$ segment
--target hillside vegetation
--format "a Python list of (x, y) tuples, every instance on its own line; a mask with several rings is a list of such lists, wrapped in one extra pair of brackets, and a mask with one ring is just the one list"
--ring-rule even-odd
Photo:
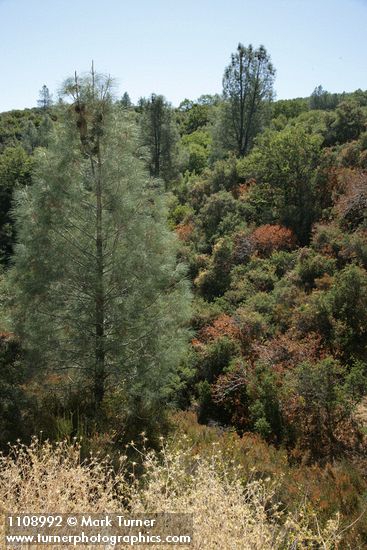
[[(90, 503), (86, 482), (106, 487), (94, 509), (117, 508), (114, 484), (97, 462), (79, 463), (96, 449), (115, 457), (144, 430), (151, 453), (144, 451), (142, 461), (133, 444), (126, 454), (149, 470), (148, 485), (125, 484), (133, 509), (191, 509), (198, 523), (194, 548), (241, 548), (240, 539), (253, 548), (364, 548), (367, 544), (366, 494), (367, 296), (367, 91), (333, 94), (318, 86), (309, 97), (276, 101), (273, 88), (276, 73), (266, 48), (239, 45), (224, 71), (222, 95), (204, 95), (174, 107), (162, 96), (155, 93), (133, 105), (127, 93), (116, 99), (111, 81), (95, 74), (66, 81), (60, 101), (54, 104), (45, 86), (37, 108), (0, 114), (0, 301), (0, 444), (4, 452), (1, 467), (1, 506), (21, 509), (53, 504), (27, 492), (39, 460), (47, 474), (45, 492), (53, 495), (69, 476), (78, 500), (65, 496), (64, 509)], [(10, 483), (22, 477), (24, 467), (30, 480), (11, 497)], [(168, 437), (167, 456), (161, 453), (160, 436)], [(51, 443), (37, 444), (30, 439), (39, 433)], [(19, 439), (32, 446), (7, 449)], [(226, 516), (226, 532), (218, 521), (218, 513)], [(72, 438), (82, 438), (81, 447), (72, 444)], [(52, 441), (69, 441), (53, 448)]]

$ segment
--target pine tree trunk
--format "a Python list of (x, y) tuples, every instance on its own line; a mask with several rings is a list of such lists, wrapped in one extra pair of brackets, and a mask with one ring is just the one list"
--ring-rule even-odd
[(97, 415), (103, 400), (105, 389), (105, 354), (104, 331), (105, 302), (104, 297), (103, 270), (103, 238), (102, 215), (102, 194), (101, 165), (99, 139), (97, 141), (97, 169), (95, 170), (96, 186), (96, 277), (95, 300), (95, 363), (94, 392), (95, 410)]

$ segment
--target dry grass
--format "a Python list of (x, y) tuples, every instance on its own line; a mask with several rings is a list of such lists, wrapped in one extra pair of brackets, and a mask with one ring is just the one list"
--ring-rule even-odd
[[(192, 512), (194, 516), (194, 541), (190, 549), (253, 550), (312, 548), (334, 549), (338, 547), (338, 523), (334, 520), (321, 530), (314, 515), (305, 508), (292, 516), (281, 513), (274, 500), (275, 487), (272, 481), (259, 482), (254, 479), (244, 483), (240, 468), (233, 464), (225, 466), (214, 444), (211, 458), (193, 457), (189, 450), (171, 450), (163, 445), (160, 453), (141, 451), (145, 474), (138, 481), (132, 472), (128, 483), (126, 474), (131, 466), (126, 457), (121, 457), (121, 469), (118, 473), (114, 472), (109, 461), (93, 457), (88, 461), (80, 462), (80, 447), (76, 444), (59, 443), (55, 446), (47, 442), (42, 444), (35, 440), (30, 447), (17, 445), (8, 456), (0, 456), (0, 506), (3, 513), (27, 512), (48, 513), (100, 513), (123, 512), (127, 514), (161, 512)], [(57, 547), (44, 545), (38, 547), (44, 549)], [(134, 548), (147, 548), (147, 546), (134, 546)]]

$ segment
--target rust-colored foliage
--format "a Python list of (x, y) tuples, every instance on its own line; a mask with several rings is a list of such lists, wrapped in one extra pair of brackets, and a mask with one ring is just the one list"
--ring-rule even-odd
[(241, 340), (241, 331), (234, 318), (226, 314), (221, 314), (209, 325), (204, 326), (199, 332), (196, 338), (192, 339), (191, 344), (197, 352), (201, 352), (205, 350), (206, 345), (223, 337), (226, 337), (232, 340)]
[(250, 237), (254, 247), (260, 255), (268, 256), (273, 252), (279, 250), (291, 250), (295, 248), (296, 244), (296, 239), (294, 234), (291, 229), (278, 225), (268, 224), (261, 226), (254, 230)]
[(323, 358), (328, 353), (323, 348), (321, 336), (315, 333), (309, 333), (304, 337), (300, 339), (299, 335), (288, 332), (284, 334), (278, 334), (275, 338), (264, 343), (255, 343), (253, 346), (254, 353), (257, 359), (264, 363), (272, 366), (277, 372), (282, 373), (303, 362), (308, 360), (313, 361)]
[(176, 233), (178, 237), (181, 241), (186, 242), (190, 240), (192, 234), (194, 229), (194, 225), (191, 221), (187, 223), (180, 223), (175, 229)]
[[(324, 463), (329, 460), (333, 460), (346, 452), (353, 453), (357, 456), (365, 456), (366, 450), (366, 444), (356, 422), (351, 418), (346, 416), (341, 407), (334, 410), (332, 414), (332, 422), (327, 409), (316, 408), (312, 409), (302, 397), (293, 393), (282, 400), (282, 415), (284, 420), (291, 428), (295, 435), (295, 439), (292, 443), (292, 447), (289, 453), (290, 458), (303, 463)], [(334, 428), (330, 433), (330, 425), (331, 421)]]
[(199, 341), (206, 343), (213, 341), (225, 336), (231, 339), (240, 339), (241, 335), (240, 329), (233, 317), (226, 314), (222, 314), (214, 320), (212, 324), (203, 328), (200, 332), (199, 337)]

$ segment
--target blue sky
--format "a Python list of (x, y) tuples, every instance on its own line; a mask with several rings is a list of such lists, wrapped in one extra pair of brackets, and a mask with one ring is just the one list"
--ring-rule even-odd
[(265, 45), (277, 70), (275, 88), (278, 99), (309, 95), (318, 83), (332, 92), (351, 91), (358, 88), (367, 89), (367, 0), (140, 0), (136, 2), (119, 0), (0, 0), (0, 71), (2, 82), (0, 89), (0, 111), (35, 106), (40, 88), (45, 83), (54, 93), (65, 78), (75, 73), (88, 70), (93, 58), (97, 71), (109, 73), (118, 80), (117, 95), (127, 90), (134, 101), (153, 92), (164, 94), (175, 106), (186, 97), (194, 99), (202, 94), (220, 92), (223, 71), (239, 41), (245, 44)]

